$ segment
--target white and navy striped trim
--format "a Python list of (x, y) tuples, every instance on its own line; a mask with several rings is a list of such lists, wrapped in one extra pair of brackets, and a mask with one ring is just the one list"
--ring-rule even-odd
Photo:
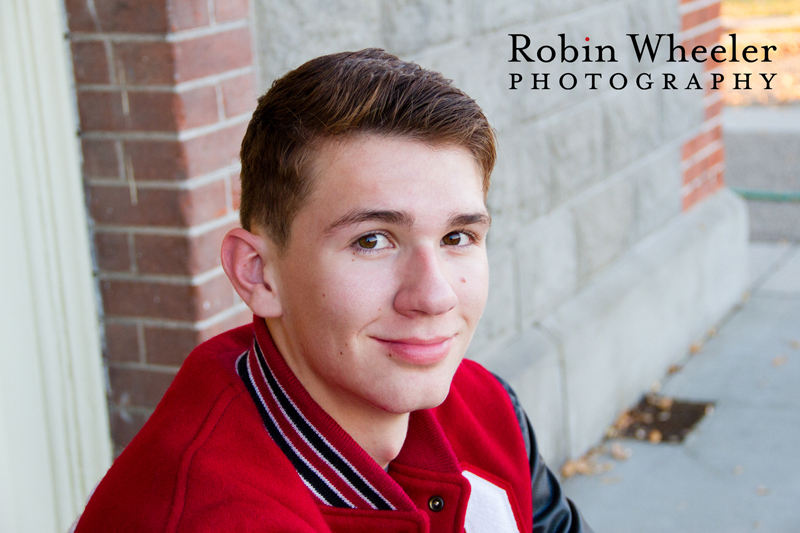
[(239, 357), (236, 364), (237, 372), (251, 394), (267, 431), (272, 439), (291, 462), (308, 488), (322, 502), (333, 507), (390, 510), (398, 509), (387, 496), (381, 493), (345, 457), (344, 453), (331, 444), (300, 410), (281, 384), (256, 340), (254, 340), (253, 349)]

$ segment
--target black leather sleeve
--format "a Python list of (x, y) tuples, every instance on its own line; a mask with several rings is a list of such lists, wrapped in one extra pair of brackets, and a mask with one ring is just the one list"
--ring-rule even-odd
[(593, 533), (592, 529), (587, 525), (576, 506), (564, 495), (558, 480), (544, 462), (538, 451), (533, 428), (514, 391), (502, 378), (495, 376), (505, 389), (510, 397), (521, 430), (529, 461), (532, 483), (533, 511), (533, 533)]

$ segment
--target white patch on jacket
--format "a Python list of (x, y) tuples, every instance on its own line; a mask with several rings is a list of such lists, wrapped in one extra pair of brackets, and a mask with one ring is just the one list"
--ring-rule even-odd
[(465, 519), (465, 533), (519, 533), (515, 517), (506, 491), (500, 487), (474, 473), (464, 470), (462, 474), (470, 482), (471, 492), (467, 507)]

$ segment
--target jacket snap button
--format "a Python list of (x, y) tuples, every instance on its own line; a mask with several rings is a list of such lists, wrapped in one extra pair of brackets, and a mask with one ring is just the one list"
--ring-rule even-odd
[(431, 511), (438, 512), (442, 510), (444, 506), (444, 501), (442, 497), (438, 496), (432, 496), (429, 500), (428, 505)]

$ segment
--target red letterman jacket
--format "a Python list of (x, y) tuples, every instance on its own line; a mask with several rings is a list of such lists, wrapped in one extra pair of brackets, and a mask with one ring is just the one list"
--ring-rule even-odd
[(456, 372), (447, 400), (438, 408), (411, 413), (407, 438), (401, 452), (385, 472), (308, 396), (274, 347), (263, 319), (255, 318), (254, 324), (231, 330), (204, 343), (192, 352), (148, 422), (113, 464), (96, 489), (78, 523), (76, 532), (212, 532), (223, 531), (362, 532), (381, 531), (392, 532), (465, 531), (499, 530), (532, 532), (532, 491), (528, 457), (518, 421), (506, 390), (490, 373), (474, 362), (465, 360)]

